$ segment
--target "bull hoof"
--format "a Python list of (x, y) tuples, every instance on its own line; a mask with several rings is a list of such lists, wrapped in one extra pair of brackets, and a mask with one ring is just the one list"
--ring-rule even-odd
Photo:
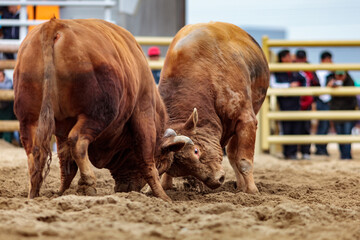
[(167, 202), (170, 202), (171, 204), (172, 201), (170, 197), (165, 194), (165, 195), (158, 196), (159, 198)]
[(257, 187), (255, 185), (251, 186), (240, 186), (240, 188), (238, 182), (236, 185), (236, 188), (238, 191), (250, 194), (255, 194), (259, 193), (259, 191)]
[(62, 186), (61, 186), (59, 191), (58, 192), (58, 193), (60, 196), (64, 194), (64, 192), (69, 188), (66, 188)]
[(251, 194), (255, 194), (259, 193), (259, 191), (258, 189), (255, 185), (251, 186), (240, 185), (238, 182), (234, 184), (235, 189), (237, 189), (237, 191), (246, 193)]
[(39, 193), (38, 192), (36, 193), (31, 193), (31, 191), (28, 195), (28, 197), (29, 199), (33, 199), (37, 197), (39, 197)]
[(254, 185), (255, 186), (249, 187), (247, 188), (245, 192), (251, 194), (258, 194), (259, 192), (258, 188)]
[(86, 176), (81, 176), (81, 177), (78, 182), (78, 187), (77, 192), (80, 194), (88, 196), (95, 196), (96, 194), (96, 190), (95, 185), (96, 187), (96, 181), (94, 178)]
[(35, 198), (40, 196), (40, 190), (37, 186), (37, 189), (36, 187), (32, 187), (29, 191), (28, 194), (28, 198), (31, 199)]
[(80, 185), (78, 189), (77, 190), (78, 193), (82, 195), (89, 196), (96, 196), (97, 192), (95, 187), (91, 186)]

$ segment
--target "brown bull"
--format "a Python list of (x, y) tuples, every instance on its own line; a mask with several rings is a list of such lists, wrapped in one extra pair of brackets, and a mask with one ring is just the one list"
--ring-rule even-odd
[(99, 168), (108, 168), (116, 182), (115, 191), (139, 191), (147, 182), (155, 195), (165, 200), (170, 200), (161, 186), (158, 174), (168, 169), (172, 161), (173, 151), (179, 150), (187, 143), (191, 143), (190, 139), (183, 136), (176, 136), (174, 131), (165, 130), (168, 119), (165, 107), (157, 90), (145, 56), (133, 36), (127, 31), (113, 24), (100, 20), (59, 20), (53, 19), (36, 27), (27, 35), (18, 52), (18, 59), (14, 74), (15, 102), (15, 112), (20, 122), (21, 139), (27, 153), (30, 181), (29, 198), (37, 197), (44, 178), (43, 173), (47, 159), (51, 160), (50, 141), (52, 134), (56, 135), (61, 173), (61, 181), (60, 194), (68, 189), (79, 167), (81, 175), (79, 182), (79, 190), (89, 195), (96, 194), (96, 181), (91, 164)]
[[(213, 22), (206, 24), (196, 24), (186, 26), (178, 32), (169, 48), (161, 75), (159, 90), (167, 108), (170, 119), (170, 126), (177, 132), (190, 137), (195, 145), (195, 152), (190, 152), (188, 146), (175, 154), (173, 165), (167, 173), (171, 176), (193, 175), (211, 188), (219, 187), (224, 182), (224, 172), (221, 165), (223, 157), (223, 149), (226, 145), (229, 160), (236, 174), (238, 188), (248, 193), (258, 193), (253, 177), (253, 161), (257, 121), (256, 116), (265, 98), (269, 82), (269, 71), (267, 62), (261, 49), (254, 39), (239, 27), (227, 23)], [(167, 176), (163, 181), (163, 187), (167, 188), (171, 186), (171, 177)], [(188, 118), (192, 111), (192, 116)]]

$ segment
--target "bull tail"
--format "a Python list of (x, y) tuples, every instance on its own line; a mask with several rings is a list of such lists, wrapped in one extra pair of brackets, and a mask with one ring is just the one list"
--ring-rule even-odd
[(55, 132), (55, 123), (53, 106), (53, 102), (56, 97), (55, 87), (56, 89), (56, 80), (54, 60), (54, 44), (58, 36), (55, 31), (56, 29), (56, 20), (51, 19), (48, 23), (44, 24), (41, 30), (41, 35), (42, 51), (44, 62), (44, 76), (41, 108), (38, 121), (38, 124), (35, 137), (33, 152), (34, 159), (39, 161), (35, 161), (35, 170), (42, 175), (43, 170), (46, 164), (45, 174), (40, 184), (44, 181), (50, 170), (50, 165), (52, 160), (51, 141), (52, 136)]

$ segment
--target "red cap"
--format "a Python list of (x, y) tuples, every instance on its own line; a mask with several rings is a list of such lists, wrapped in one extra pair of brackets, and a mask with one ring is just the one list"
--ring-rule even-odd
[(160, 56), (160, 51), (159, 47), (153, 46), (154, 47), (150, 47), (148, 50), (148, 56)]

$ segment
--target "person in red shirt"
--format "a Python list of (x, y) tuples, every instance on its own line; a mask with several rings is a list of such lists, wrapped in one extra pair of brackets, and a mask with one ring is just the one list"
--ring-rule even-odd
[[(148, 49), (148, 56), (150, 61), (156, 61), (160, 60), (161, 53), (160, 48), (156, 46), (153, 46)], [(153, 69), (152, 71), (155, 82), (158, 86), (159, 83), (161, 70)]]
[[(317, 76), (315, 72), (305, 71), (300, 71), (299, 73), (305, 80), (302, 84), (303, 87), (319, 86), (319, 81)], [(312, 109), (312, 104), (314, 100), (312, 96), (301, 96), (300, 99), (300, 107), (302, 111), (306, 110), (308, 111)], [(300, 63), (308, 63), (307, 58), (306, 52), (303, 50), (297, 50), (295, 56), (295, 62)], [(310, 135), (311, 131), (311, 121), (301, 121), (301, 127), (300, 134), (305, 135)], [(310, 158), (310, 150), (311, 144), (307, 144), (305, 145), (301, 145), (301, 150), (304, 159), (309, 160)]]

